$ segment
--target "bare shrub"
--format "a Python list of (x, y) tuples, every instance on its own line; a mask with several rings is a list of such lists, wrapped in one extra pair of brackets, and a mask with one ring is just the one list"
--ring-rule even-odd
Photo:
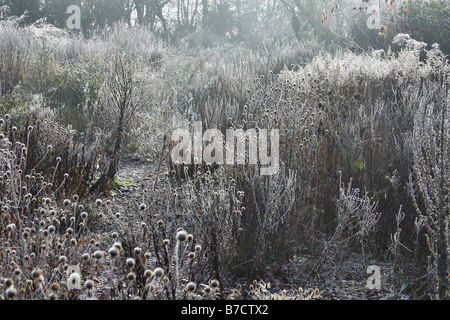
[(436, 295), (443, 300), (448, 292), (448, 252), (449, 248), (448, 229), (449, 206), (448, 195), (449, 169), (449, 130), (448, 117), (450, 105), (447, 86), (448, 64), (443, 64), (444, 72), (442, 82), (426, 84), (422, 98), (419, 102), (414, 118), (414, 127), (410, 139), (410, 148), (413, 158), (413, 165), (410, 180), (410, 190), (416, 210), (426, 229), (426, 237), (431, 257), (431, 262), (434, 267), (435, 279), (436, 284), (433, 289), (437, 288)]

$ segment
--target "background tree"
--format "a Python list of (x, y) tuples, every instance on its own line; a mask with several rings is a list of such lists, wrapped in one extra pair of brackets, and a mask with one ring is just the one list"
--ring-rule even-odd
[(9, 15), (12, 16), (17, 16), (19, 17), (26, 13), (25, 17), (22, 21), (22, 23), (27, 24), (32, 23), (36, 21), (42, 17), (41, 6), (40, 8), (41, 2), (40, 0), (0, 0), (0, 6), (6, 5), (10, 8)]

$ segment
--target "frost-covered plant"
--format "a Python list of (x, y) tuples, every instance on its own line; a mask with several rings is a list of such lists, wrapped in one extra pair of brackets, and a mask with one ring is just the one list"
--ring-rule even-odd
[(258, 281), (254, 280), (248, 291), (248, 295), (247, 299), (262, 300), (319, 300), (322, 298), (321, 294), (322, 292), (317, 288), (311, 288), (305, 289), (301, 288), (295, 289), (284, 289), (278, 292), (271, 292), (271, 287), (270, 283), (266, 283), (262, 280)]
[(423, 42), (418, 41), (411, 38), (409, 34), (401, 34), (403, 33), (396, 35), (393, 40), (392, 43), (400, 47), (405, 47), (409, 49), (422, 50), (426, 48), (427, 44)]
[(450, 101), (448, 93), (448, 65), (445, 64), (442, 83), (428, 83), (424, 89), (425, 93), (419, 103), (414, 118), (414, 125), (410, 140), (410, 148), (413, 158), (413, 165), (410, 180), (410, 190), (417, 213), (422, 220), (426, 228), (427, 243), (431, 253), (432, 263), (434, 267), (436, 286), (432, 289), (435, 289), (439, 298), (444, 300), (448, 292), (448, 285), (449, 259), (448, 255), (449, 245), (449, 216), (450, 204), (448, 194), (450, 177), (449, 166), (449, 143), (450, 139), (449, 126), (449, 111)]

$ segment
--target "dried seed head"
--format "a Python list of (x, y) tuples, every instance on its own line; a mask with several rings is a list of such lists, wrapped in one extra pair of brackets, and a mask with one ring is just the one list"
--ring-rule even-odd
[(93, 253), (93, 257), (98, 260), (102, 259), (104, 255), (102, 251), (98, 250)]
[(189, 292), (194, 292), (196, 290), (197, 286), (194, 282), (190, 282), (186, 285), (185, 290)]
[(135, 265), (135, 259), (133, 258), (127, 258), (126, 263), (127, 267), (129, 268), (133, 268)]
[(160, 278), (164, 276), (164, 270), (162, 268), (158, 267), (159, 268), (154, 269), (153, 273), (155, 276), (155, 277), (159, 279)]
[(4, 283), (6, 287), (7, 288), (8, 288), (13, 285), (13, 280), (10, 278), (6, 278), (5, 280), (4, 278)]
[(181, 243), (185, 242), (187, 239), (188, 234), (187, 233), (185, 230), (182, 230), (178, 231), (178, 232), (176, 236), (177, 241), (179, 241)]
[(211, 288), (215, 289), (219, 288), (220, 283), (219, 282), (219, 281), (214, 279), (210, 281), (210, 284)]
[(189, 259), (194, 259), (195, 257), (195, 252), (190, 252), (188, 255)]
[(151, 278), (153, 274), (152, 270), (148, 269), (146, 271), (145, 269), (144, 276), (144, 277), (149, 278)]
[(17, 277), (22, 275), (22, 270), (20, 268), (16, 268), (14, 271), (14, 275)]
[(34, 270), (33, 270), (31, 274), (34, 279), (36, 279), (44, 273), (40, 270), (36, 269)]
[(123, 249), (122, 244), (119, 242), (115, 242), (113, 245), (113, 247), (115, 247), (120, 251), (124, 250)]
[(10, 299), (12, 299), (16, 297), (17, 295), (17, 290), (13, 287), (9, 287), (6, 291), (5, 293), (7, 298)]
[(93, 289), (95, 284), (94, 281), (90, 280), (87, 280), (84, 284), (85, 288), (89, 290)]
[(142, 211), (146, 209), (146, 205), (143, 203), (141, 204), (140, 205), (140, 210), (142, 210)]
[(196, 245), (195, 247), (195, 251), (199, 252), (200, 250), (201, 252), (202, 247), (201, 249), (201, 245)]
[(119, 250), (115, 247), (114, 246), (112, 247), (108, 250), (108, 252), (112, 258), (116, 258), (119, 254)]
[(57, 291), (60, 289), (60, 285), (58, 283), (54, 283), (50, 286), (51, 290), (52, 290), (56, 292)]
[(127, 275), (127, 280), (131, 281), (135, 281), (136, 277), (136, 274), (133, 272), (129, 272)]

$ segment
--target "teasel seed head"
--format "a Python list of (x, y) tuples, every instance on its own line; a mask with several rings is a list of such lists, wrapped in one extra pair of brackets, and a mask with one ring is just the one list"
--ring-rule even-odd
[(196, 283), (192, 282), (190, 282), (186, 285), (185, 290), (189, 292), (193, 292), (195, 291), (197, 287)]
[(113, 247), (115, 247), (121, 252), (123, 249), (122, 244), (119, 242), (114, 242)]
[(220, 284), (218, 280), (214, 279), (210, 281), (210, 284), (211, 288), (216, 289), (218, 289)]
[(132, 282), (136, 280), (136, 274), (133, 272), (129, 272), (127, 275), (127, 280)]
[(158, 267), (154, 269), (153, 273), (155, 276), (155, 277), (159, 279), (163, 277), (164, 275), (164, 270), (162, 268)]
[(135, 266), (135, 262), (136, 263), (134, 258), (127, 258), (126, 263), (127, 267), (131, 269)]
[(117, 257), (119, 254), (119, 249), (118, 251), (117, 247), (114, 246), (112, 247), (108, 250), (108, 252), (113, 259)]
[(22, 275), (22, 271), (18, 266), (14, 271), (14, 276), (18, 277)]
[(60, 289), (60, 285), (59, 284), (55, 282), (56, 283), (53, 283), (50, 287), (51, 290), (55, 292), (59, 290)]
[(33, 270), (31, 274), (34, 279), (36, 279), (43, 274), (42, 270), (36, 269), (34, 270)]
[(154, 275), (153, 274), (152, 270), (148, 269), (146, 271), (145, 269), (144, 276), (144, 277), (149, 278), (150, 278)]
[(13, 287), (12, 286), (8, 288), (5, 292), (5, 294), (8, 299), (12, 299), (16, 297), (17, 295), (17, 290)]
[(6, 288), (8, 288), (12, 286), (13, 284), (13, 280), (11, 278), (7, 278), (5, 279), (4, 280), (4, 284)]
[(89, 290), (92, 290), (93, 289), (95, 285), (94, 281), (90, 280), (88, 280), (84, 283), (84, 287)]
[(97, 260), (98, 260), (102, 259), (104, 255), (102, 251), (98, 250), (93, 253), (93, 257)]
[(186, 231), (185, 230), (182, 230), (178, 231), (178, 232), (176, 236), (177, 241), (179, 241), (181, 243), (185, 242), (187, 239), (188, 235)]

